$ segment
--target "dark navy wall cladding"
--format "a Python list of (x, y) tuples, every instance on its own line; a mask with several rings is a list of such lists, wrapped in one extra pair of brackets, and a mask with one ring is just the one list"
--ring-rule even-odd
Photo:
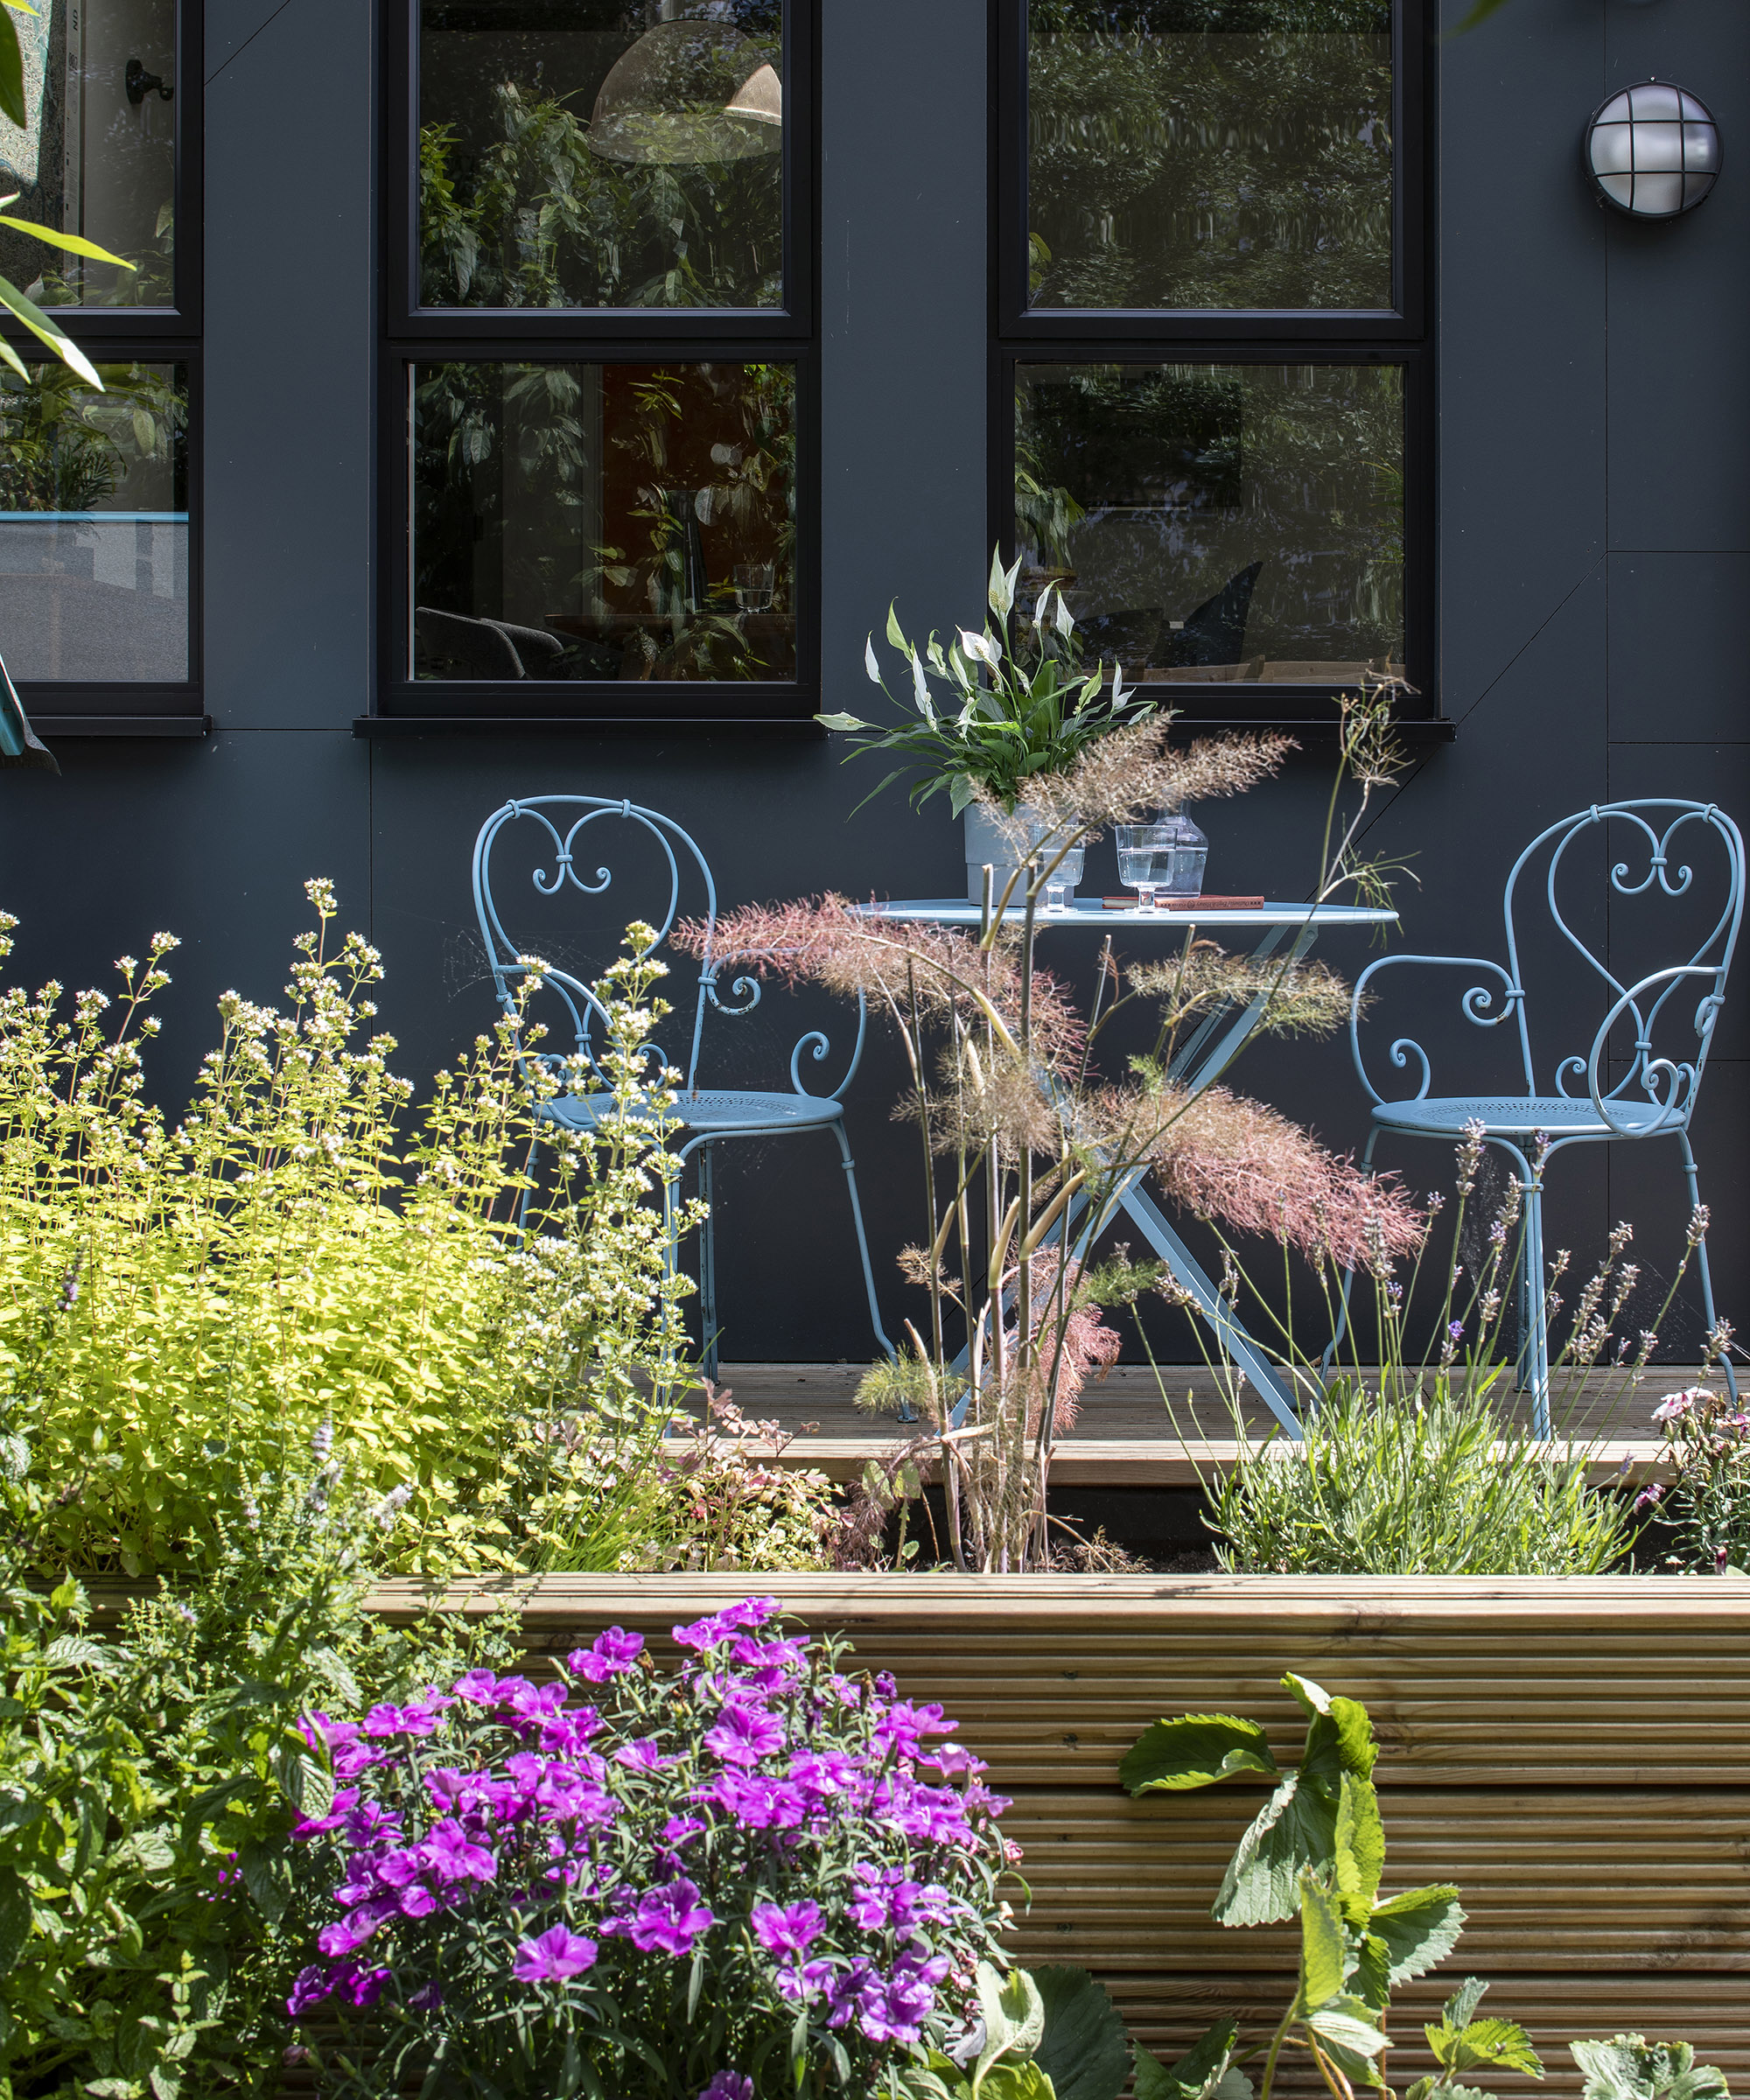
[[(376, 55), (360, 0), (225, 0), (207, 24), (206, 672), (214, 734), (203, 745), (62, 743), (63, 778), (7, 777), (9, 904), (24, 916), (18, 971), (90, 984), (162, 925), (185, 935), (160, 1060), (165, 1097), (185, 1092), (223, 988), (276, 997), (308, 874), (328, 873), (386, 954), (385, 1016), (416, 1078), (453, 1056), (492, 1017), (472, 929), (467, 851), (480, 818), (509, 794), (565, 789), (624, 794), (671, 811), (706, 847), (728, 902), (817, 891), (942, 892), (958, 886), (960, 843), (944, 812), (914, 818), (895, 794), (850, 816), (877, 774), (830, 744), (745, 734), (355, 740), (372, 667)], [(1497, 953), (1499, 888), (1518, 846), (1544, 822), (1608, 794), (1712, 797), (1750, 820), (1745, 665), (1750, 661), (1750, 393), (1741, 380), (1750, 304), (1750, 10), (1739, 0), (1513, 0), (1483, 29), (1441, 50), (1441, 695), (1458, 741), (1421, 754), (1368, 842), (1414, 863), (1401, 894), (1406, 946)], [(826, 704), (863, 707), (862, 640), (894, 597), (914, 628), (976, 618), (986, 547), (986, 0), (824, 0), (822, 310)], [(719, 1169), (721, 1293), (729, 1357), (863, 1357), (869, 1347), (833, 1148), (796, 1140), (748, 1151)], [(1727, 172), (1706, 207), (1675, 226), (1633, 227), (1594, 206), (1577, 167), (1579, 129), (1608, 89), (1656, 73), (1692, 87), (1720, 118)], [(1723, 1306), (1750, 1321), (1750, 958), (1746, 958), (1698, 1124)], [(1651, 1267), (1674, 1260), (1684, 1211), (1672, 1147), (1623, 1148), (1558, 1168), (1550, 1238), (1585, 1254), (1624, 1215)], [(1317, 836), (1324, 764), (1310, 752), (1274, 787), (1206, 812), (1214, 886), (1303, 893)], [(850, 1117), (884, 1288), (895, 1250), (919, 1232), (915, 1139), (887, 1117), (901, 1077), (892, 1045), (876, 1039)], [(1364, 1107), (1340, 1046), (1260, 1046), (1238, 1078), (1342, 1146), (1365, 1137)], [(747, 1032), (738, 1077), (781, 1046), (775, 1009)], [(1398, 1163), (1425, 1181), (1444, 1164), (1409, 1147)], [(1367, 956), (1358, 942), (1323, 951), (1351, 970)], [(1089, 881), (1112, 885), (1109, 846), (1093, 856)]]

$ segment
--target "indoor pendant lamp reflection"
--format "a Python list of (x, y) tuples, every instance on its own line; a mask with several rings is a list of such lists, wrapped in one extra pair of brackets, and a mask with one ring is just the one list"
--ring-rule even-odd
[(727, 162), (780, 152), (782, 145), (782, 91), (776, 48), (737, 29), (718, 0), (707, 0), (682, 13), (675, 0), (664, 0), (663, 16), (617, 60), (598, 91), (587, 136), (591, 150), (604, 158), (622, 162), (675, 165)]
[(1696, 207), (1712, 192), (1721, 168), (1722, 151), (1718, 126), (1710, 111), (1696, 96), (1670, 83), (1652, 80), (1617, 92), (1600, 107), (1587, 126), (1584, 147), (1585, 165), (1599, 197), (1624, 214), (1642, 220), (1670, 220)]

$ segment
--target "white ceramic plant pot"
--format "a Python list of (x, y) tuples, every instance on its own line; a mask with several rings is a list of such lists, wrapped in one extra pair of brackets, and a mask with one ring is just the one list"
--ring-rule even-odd
[[(968, 808), (963, 815), (968, 902), (977, 906), (984, 901), (984, 867), (990, 864), (993, 872), (993, 900), (1000, 899), (1015, 867), (1014, 849), (994, 819), (976, 805)], [(1082, 872), (1083, 851), (1078, 848), (1067, 857), (1060, 872), (1071, 899)]]

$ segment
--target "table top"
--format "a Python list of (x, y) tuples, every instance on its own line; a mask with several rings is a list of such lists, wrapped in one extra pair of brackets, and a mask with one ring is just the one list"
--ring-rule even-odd
[[(1386, 908), (1344, 905), (1267, 901), (1259, 906), (1228, 909), (1179, 908), (1172, 910), (1107, 909), (1098, 899), (1075, 899), (1068, 911), (1054, 914), (1040, 907), (1035, 914), (1035, 931), (1069, 927), (1236, 928), (1298, 927), (1310, 924), (1320, 928), (1397, 923), (1397, 914)], [(855, 907), (864, 916), (961, 926), (982, 924), (982, 908), (958, 898), (881, 900)], [(1025, 908), (1012, 905), (1004, 915), (1010, 924), (1025, 920)]]

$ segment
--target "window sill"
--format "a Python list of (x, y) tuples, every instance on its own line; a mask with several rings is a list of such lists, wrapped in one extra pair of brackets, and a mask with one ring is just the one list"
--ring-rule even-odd
[(522, 716), (410, 715), (363, 715), (354, 719), (354, 736), (372, 740), (457, 734), (516, 736), (619, 733), (648, 734), (676, 732), (774, 735), (823, 741), (826, 732), (810, 717), (658, 716), (587, 716), (568, 715)]
[(208, 714), (55, 714), (36, 709), (29, 710), (32, 726), (46, 744), (68, 738), (200, 738), (212, 732), (214, 720)]

